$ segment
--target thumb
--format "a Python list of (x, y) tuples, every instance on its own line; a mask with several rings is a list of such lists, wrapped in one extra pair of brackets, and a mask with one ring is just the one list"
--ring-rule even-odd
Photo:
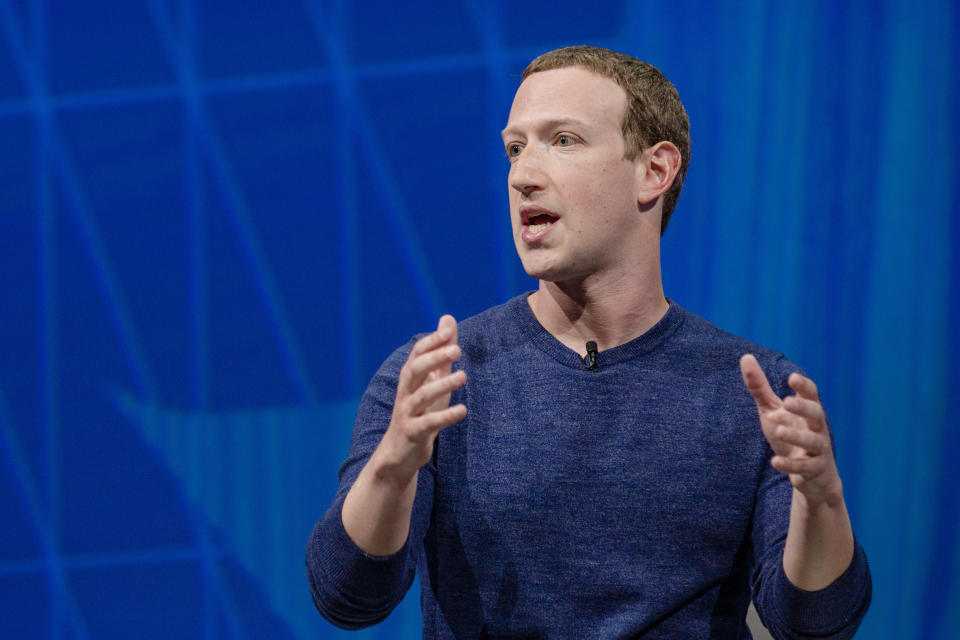
[(766, 376), (755, 357), (751, 354), (744, 354), (740, 360), (740, 368), (744, 383), (754, 400), (760, 412), (774, 410), (782, 406), (782, 401), (773, 391)]

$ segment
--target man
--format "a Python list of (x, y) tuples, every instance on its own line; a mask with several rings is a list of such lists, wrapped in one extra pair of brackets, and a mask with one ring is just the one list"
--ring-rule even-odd
[(340, 490), (307, 544), (308, 573), (316, 606), (333, 623), (353, 629), (381, 621), (402, 598), (416, 570), (421, 578), (425, 638), (749, 638), (744, 618), (752, 594), (761, 617), (776, 638), (851, 637), (869, 605), (871, 587), (865, 556), (852, 535), (825, 416), (813, 383), (780, 355), (725, 333), (663, 297), (658, 243), (680, 191), (689, 156), (688, 120), (674, 87), (652, 66), (602, 48), (572, 47), (539, 56), (525, 71), (502, 136), (511, 165), (508, 179), (515, 246), (527, 272), (540, 280), (538, 290), (459, 323), (444, 315), (435, 331), (394, 352), (374, 377), (359, 408), (349, 457), (341, 469)]

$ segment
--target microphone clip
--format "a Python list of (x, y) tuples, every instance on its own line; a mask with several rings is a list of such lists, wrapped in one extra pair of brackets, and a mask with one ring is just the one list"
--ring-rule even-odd
[(586, 344), (586, 354), (583, 359), (586, 369), (592, 371), (596, 371), (598, 367), (597, 361), (598, 351), (596, 342), (592, 341), (588, 341)]

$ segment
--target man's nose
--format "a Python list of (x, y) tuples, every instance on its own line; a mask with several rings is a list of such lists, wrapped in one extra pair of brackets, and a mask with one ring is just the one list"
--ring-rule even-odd
[(515, 158), (511, 167), (508, 178), (510, 187), (525, 195), (529, 195), (533, 192), (545, 188), (546, 175), (540, 159), (535, 150), (528, 146), (521, 151), (520, 155)]

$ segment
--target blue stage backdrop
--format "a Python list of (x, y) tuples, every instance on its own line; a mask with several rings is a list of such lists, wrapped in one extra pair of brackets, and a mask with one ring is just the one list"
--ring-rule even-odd
[[(537, 53), (566, 44), (593, 43), (629, 52), (660, 67), (675, 82), (692, 118), (693, 163), (663, 248), (667, 295), (726, 329), (783, 351), (818, 380), (832, 417), (849, 507), (874, 572), (874, 602), (858, 638), (953, 639), (960, 628), (960, 513), (958, 509), (960, 266), (952, 251), (959, 232), (960, 10), (952, 0), (817, 2), (515, 2), (475, 0), (430, 3), (156, 0), (132, 1), (0, 0), (0, 638), (347, 638), (320, 618), (310, 600), (302, 560), (307, 534), (332, 497), (358, 396), (383, 357), (446, 311), (463, 318), (534, 286), (514, 256), (506, 204), (506, 161), (498, 138), (523, 66)], [(417, 588), (385, 623), (350, 638), (419, 638)]]

